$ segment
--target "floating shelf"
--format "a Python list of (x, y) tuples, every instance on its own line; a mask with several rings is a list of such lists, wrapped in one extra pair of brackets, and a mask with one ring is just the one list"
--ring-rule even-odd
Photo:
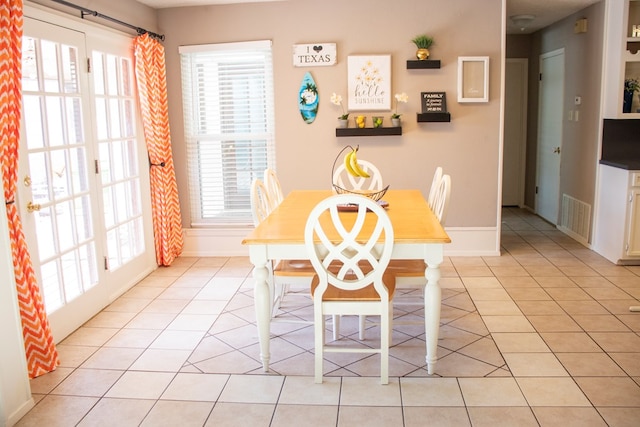
[(402, 135), (402, 127), (401, 126), (397, 127), (390, 127), (368, 128), (336, 128), (336, 137), (368, 136), (381, 136), (398, 135)]
[(438, 69), (442, 66), (440, 60), (407, 60), (407, 66), (406, 64), (407, 69)]
[(451, 117), (449, 112), (434, 112), (432, 113), (417, 113), (417, 122), (451, 122)]

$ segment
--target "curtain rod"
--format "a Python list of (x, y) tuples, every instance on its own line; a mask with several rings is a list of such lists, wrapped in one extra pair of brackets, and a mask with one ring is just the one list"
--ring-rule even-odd
[(165, 36), (152, 32), (140, 27), (135, 26), (130, 24), (111, 17), (78, 5), (68, 2), (64, 0), (52, 0), (53, 2), (61, 4), (70, 7), (74, 8), (81, 11), (81, 17), (83, 20), (85, 16), (89, 15), (107, 20), (123, 26), (127, 27), (136, 31), (138, 35), (148, 33), (152, 37), (161, 41), (165, 41)]

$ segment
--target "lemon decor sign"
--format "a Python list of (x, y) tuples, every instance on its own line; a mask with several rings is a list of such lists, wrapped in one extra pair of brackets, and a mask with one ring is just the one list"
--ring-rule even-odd
[(391, 59), (390, 55), (353, 55), (348, 57), (348, 111), (366, 110), (371, 111), (390, 110), (391, 106)]
[(301, 44), (293, 45), (293, 65), (297, 67), (324, 66), (336, 65), (337, 56), (336, 43), (315, 43), (313, 44)]

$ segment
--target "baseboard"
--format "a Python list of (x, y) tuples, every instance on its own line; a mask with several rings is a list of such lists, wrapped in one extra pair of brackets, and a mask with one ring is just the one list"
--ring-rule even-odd
[[(6, 421), (6, 426), (9, 427), (13, 426), (18, 423), (18, 421), (22, 418), (35, 406), (35, 402), (33, 398), (31, 398), (25, 402), (15, 411), (8, 417)], [(4, 425), (1, 421), (0, 419), (0, 425)]]
[[(184, 229), (184, 243), (182, 255), (194, 257), (231, 256), (248, 256), (248, 246), (243, 246), (241, 242), (251, 229), (245, 228), (227, 228), (223, 229)], [(499, 228), (493, 227), (445, 227), (447, 232), (451, 238), (451, 244), (445, 245), (445, 256), (500, 256)]]

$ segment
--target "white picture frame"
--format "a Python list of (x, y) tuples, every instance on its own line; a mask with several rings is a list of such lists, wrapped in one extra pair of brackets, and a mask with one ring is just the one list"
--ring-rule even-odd
[(350, 55), (347, 60), (348, 78), (348, 111), (379, 111), (391, 109), (391, 55)]
[(471, 57), (458, 57), (458, 103), (485, 102), (489, 101), (489, 56), (473, 56)]

